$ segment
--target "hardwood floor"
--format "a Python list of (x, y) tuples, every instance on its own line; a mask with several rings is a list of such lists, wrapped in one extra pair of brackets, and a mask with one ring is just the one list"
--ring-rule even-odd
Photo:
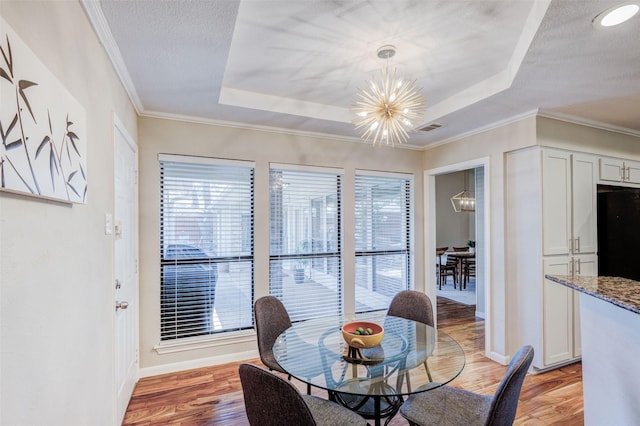
[[(249, 424), (245, 414), (241, 385), (237, 374), (239, 362), (140, 379), (135, 389), (122, 425), (223, 425), (244, 426)], [(527, 376), (523, 384), (515, 425), (583, 425), (582, 373), (580, 362), (545, 373)], [(461, 375), (453, 381), (450, 385), (485, 394), (493, 393), (507, 368), (484, 357), (484, 321), (474, 317), (475, 307), (468, 307), (438, 297), (438, 317), (439, 327), (460, 342), (465, 351), (467, 363)], [(409, 424), (398, 414), (390, 423), (391, 426), (403, 426)], [(307, 392), (304, 384), (294, 380), (302, 393)], [(259, 359), (246, 360), (261, 365)]]

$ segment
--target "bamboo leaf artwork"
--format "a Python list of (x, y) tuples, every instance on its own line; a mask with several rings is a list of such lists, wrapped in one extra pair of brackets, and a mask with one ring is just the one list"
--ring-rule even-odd
[(20, 95), (28, 109), (34, 121), (36, 120), (32, 110), (31, 106), (25, 93), (25, 89), (38, 84), (28, 81), (24, 80), (20, 80), (18, 83), (18, 87), (19, 87), (18, 91)]
[(0, 134), (2, 141), (0, 148), (0, 189), (9, 191), (79, 203), (86, 203), (87, 190), (86, 155), (86, 114), (84, 109), (28, 47), (12, 28), (0, 16)]

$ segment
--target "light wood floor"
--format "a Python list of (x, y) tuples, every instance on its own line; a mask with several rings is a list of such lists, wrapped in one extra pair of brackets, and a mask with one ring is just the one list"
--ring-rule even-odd
[[(127, 411), (123, 425), (222, 425), (245, 426), (248, 422), (245, 414), (241, 386), (237, 372), (239, 363), (221, 365), (141, 379), (137, 385)], [(523, 384), (515, 425), (583, 425), (582, 373), (580, 362), (545, 373), (527, 376)], [(439, 327), (460, 342), (465, 351), (467, 363), (461, 375), (453, 381), (450, 385), (485, 394), (492, 394), (507, 368), (484, 357), (484, 321), (474, 317), (475, 307), (466, 307), (438, 297), (438, 317)], [(395, 426), (409, 424), (398, 414), (389, 424)], [(306, 387), (294, 379), (302, 393), (306, 392)], [(259, 359), (246, 360), (261, 365)]]

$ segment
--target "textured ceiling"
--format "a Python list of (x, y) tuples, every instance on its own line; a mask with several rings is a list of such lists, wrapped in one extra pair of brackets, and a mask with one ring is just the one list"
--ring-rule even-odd
[(214, 0), (99, 1), (85, 0), (84, 5), (140, 114), (270, 127), (332, 135), (341, 138), (357, 138), (350, 109), (357, 91), (386, 64), (375, 55), (380, 45), (393, 44), (398, 52), (389, 64), (402, 75), (417, 80), (427, 100), (427, 111), (418, 128), (436, 121), (444, 126), (431, 132), (412, 132), (409, 144), (419, 147), (439, 143), (536, 111), (581, 122), (591, 122), (640, 135), (640, 17), (612, 29), (595, 28), (590, 22), (597, 14), (619, 2), (606, 0), (478, 0), (366, 1), (252, 0), (248, 1)]

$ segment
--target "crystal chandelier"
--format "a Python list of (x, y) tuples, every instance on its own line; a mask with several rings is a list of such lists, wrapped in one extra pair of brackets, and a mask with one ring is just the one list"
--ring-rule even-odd
[(374, 146), (379, 143), (391, 145), (406, 143), (409, 137), (408, 132), (414, 130), (417, 120), (421, 119), (425, 111), (425, 97), (421, 94), (422, 89), (417, 87), (416, 80), (411, 81), (398, 78), (395, 69), (392, 76), (389, 72), (389, 59), (395, 55), (395, 46), (385, 45), (378, 49), (377, 56), (382, 59), (386, 59), (386, 66), (381, 71), (381, 77), (379, 81), (372, 80), (368, 82), (369, 90), (358, 89), (357, 99), (354, 103), (352, 110), (357, 116), (353, 121), (357, 130), (362, 132), (361, 137), (366, 141), (371, 140)]

